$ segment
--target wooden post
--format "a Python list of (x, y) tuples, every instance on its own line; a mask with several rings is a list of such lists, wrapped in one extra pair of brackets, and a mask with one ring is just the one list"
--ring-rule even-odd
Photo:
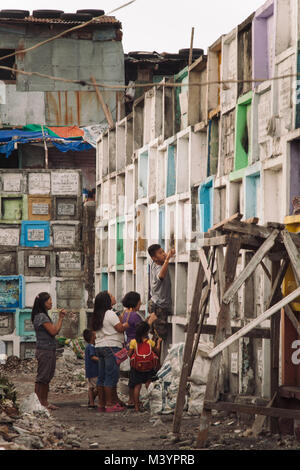
[[(271, 362), (270, 367), (270, 372), (271, 376), (270, 379), (271, 397), (277, 394), (279, 386), (279, 359), (280, 337), (280, 310), (271, 319), (270, 327), (271, 339), (271, 351), (270, 358)], [(276, 282), (276, 278), (280, 271), (280, 262), (276, 261), (272, 261), (271, 272), (272, 283), (273, 289)], [(278, 419), (274, 418), (270, 418), (270, 430), (273, 434), (278, 432)], [(273, 290), (273, 299), (270, 300), (275, 303), (277, 299), (281, 292), (276, 289), (276, 291)], [(275, 401), (276, 404), (276, 398)]]
[(199, 315), (199, 306), (202, 292), (202, 288), (205, 274), (201, 263), (199, 261), (198, 271), (195, 285), (190, 318), (187, 333), (183, 357), (183, 361), (177, 398), (173, 422), (173, 434), (179, 434), (186, 393), (186, 386), (189, 373), (189, 367), (194, 341), (194, 337), (197, 330)]
[(190, 48), (189, 55), (189, 67), (190, 67), (192, 63), (193, 53), (193, 49), (194, 33), (194, 27), (192, 27), (191, 36)]
[[(225, 270), (225, 289), (228, 289), (234, 280), (240, 249), (240, 241), (238, 237), (232, 236), (229, 240), (226, 253), (224, 266)], [(215, 401), (218, 397), (218, 385), (221, 355), (217, 355), (211, 362), (210, 368), (208, 376), (205, 396), (204, 401)], [(230, 326), (230, 306), (222, 302), (217, 322), (215, 341), (215, 346), (222, 342), (225, 338), (226, 332)], [(209, 429), (211, 418), (211, 410), (203, 409), (200, 419), (199, 433), (197, 440), (197, 448), (201, 448), (205, 447), (208, 436)]]
[(98, 86), (97, 86), (95, 78), (92, 75), (91, 80), (93, 84), (99, 101), (103, 110), (105, 116), (110, 128), (111, 128), (114, 126), (114, 122), (109, 108), (104, 101), (103, 97), (100, 91)]

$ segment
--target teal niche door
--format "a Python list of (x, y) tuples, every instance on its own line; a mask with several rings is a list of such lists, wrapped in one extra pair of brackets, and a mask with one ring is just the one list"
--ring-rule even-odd
[(160, 206), (159, 209), (159, 244), (164, 250), (165, 248), (165, 206)]
[(252, 136), (251, 127), (252, 99), (252, 92), (248, 92), (248, 93), (239, 99), (236, 110), (236, 122), (235, 145), (235, 149), (234, 170), (236, 171), (247, 167), (250, 160), (251, 152), (251, 140)]
[(169, 197), (175, 195), (176, 187), (176, 168), (175, 151), (175, 147), (170, 145), (168, 148), (167, 172), (167, 197)]
[(121, 222), (117, 222), (117, 265), (118, 267), (122, 266), (123, 268), (124, 264), (124, 242), (123, 238), (124, 228), (124, 221), (119, 221)]
[(213, 223), (213, 178), (209, 178), (205, 183), (199, 186), (198, 193), (199, 206), (200, 226), (200, 232), (203, 233), (208, 231), (212, 227)]

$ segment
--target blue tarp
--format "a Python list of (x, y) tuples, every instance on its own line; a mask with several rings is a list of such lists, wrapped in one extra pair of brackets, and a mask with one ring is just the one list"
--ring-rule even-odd
[(59, 150), (62, 152), (73, 151), (82, 151), (94, 148), (89, 144), (81, 140), (81, 141), (76, 140), (59, 139), (50, 135), (45, 131), (44, 135), (40, 132), (30, 132), (18, 129), (13, 130), (0, 130), (0, 153), (5, 154), (7, 159), (9, 157), (14, 149), (15, 143), (27, 143), (31, 142), (36, 139), (41, 139), (42, 141), (45, 136), (48, 142), (49, 141)]

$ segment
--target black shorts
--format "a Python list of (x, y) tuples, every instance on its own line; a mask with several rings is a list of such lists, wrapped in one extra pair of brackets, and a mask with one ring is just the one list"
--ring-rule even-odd
[(153, 370), (144, 372), (136, 371), (136, 369), (131, 368), (129, 377), (129, 381), (128, 385), (130, 389), (135, 387), (135, 385), (144, 384), (153, 378), (156, 374), (157, 373)]

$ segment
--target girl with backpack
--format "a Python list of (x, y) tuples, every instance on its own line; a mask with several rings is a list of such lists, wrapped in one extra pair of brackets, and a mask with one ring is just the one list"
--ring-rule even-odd
[(158, 365), (160, 350), (162, 339), (159, 338), (156, 346), (154, 341), (148, 338), (150, 327), (148, 323), (142, 320), (136, 327), (136, 332), (135, 339), (130, 341), (128, 355), (130, 358), (131, 367), (129, 381), (129, 389), (133, 389), (134, 408), (137, 412), (143, 410), (139, 400), (141, 387), (143, 383), (148, 388), (154, 376), (155, 376)]

